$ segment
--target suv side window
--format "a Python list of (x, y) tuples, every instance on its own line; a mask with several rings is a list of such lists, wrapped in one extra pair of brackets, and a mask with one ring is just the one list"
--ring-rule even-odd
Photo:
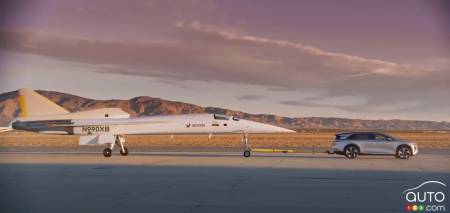
[(373, 134), (364, 133), (361, 133), (357, 134), (353, 134), (346, 139), (353, 140), (375, 140), (375, 135)]
[(378, 141), (386, 141), (387, 140), (386, 136), (378, 134), (375, 135), (375, 140)]

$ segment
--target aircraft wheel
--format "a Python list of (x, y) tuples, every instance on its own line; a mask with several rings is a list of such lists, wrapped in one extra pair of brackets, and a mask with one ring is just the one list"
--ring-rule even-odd
[(251, 152), (247, 150), (243, 152), (243, 156), (247, 158), (251, 156)]
[(120, 150), (120, 154), (123, 156), (127, 156), (129, 153), (128, 149), (125, 147), (124, 146), (124, 150), (123, 152), (121, 148)]
[(104, 158), (105, 157), (111, 157), (112, 153), (112, 150), (109, 148), (105, 148), (103, 151)]

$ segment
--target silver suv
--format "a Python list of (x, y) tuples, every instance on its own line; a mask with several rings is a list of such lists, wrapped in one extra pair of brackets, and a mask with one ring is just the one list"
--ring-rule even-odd
[(407, 159), (410, 157), (418, 154), (418, 147), (416, 143), (405, 141), (398, 140), (391, 136), (384, 134), (373, 132), (348, 132), (346, 133), (340, 133), (335, 135), (335, 140), (333, 141), (331, 149), (327, 152), (330, 154), (342, 154), (351, 159), (357, 158), (359, 154), (380, 155), (393, 155), (401, 159)]

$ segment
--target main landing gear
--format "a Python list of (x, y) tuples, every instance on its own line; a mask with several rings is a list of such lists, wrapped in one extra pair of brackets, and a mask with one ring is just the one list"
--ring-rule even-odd
[(110, 144), (110, 147), (104, 149), (103, 152), (104, 157), (111, 157), (113, 148), (115, 148), (114, 147), (116, 143), (119, 147), (120, 145), (120, 154), (123, 156), (127, 156), (129, 153), (128, 149), (124, 146), (125, 140), (125, 139), (123, 136), (117, 135), (115, 139), (115, 142)]
[(244, 150), (243, 155), (246, 159), (247, 158), (251, 156), (251, 149), (250, 142), (248, 136), (244, 131), (242, 134), (242, 142), (244, 146)]

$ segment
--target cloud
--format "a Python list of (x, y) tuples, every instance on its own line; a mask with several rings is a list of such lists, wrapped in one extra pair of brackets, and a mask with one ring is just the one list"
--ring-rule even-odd
[(368, 109), (372, 111), (392, 112), (396, 112), (408, 110), (417, 109), (423, 109), (424, 104), (422, 102), (415, 100), (416, 101), (411, 101), (395, 103), (391, 104), (383, 105), (379, 105), (369, 106)]
[(421, 102), (416, 100), (412, 101), (399, 101), (390, 103), (386, 103), (379, 105), (373, 104), (368, 104), (368, 101), (365, 99), (360, 97), (344, 96), (339, 97), (319, 97), (307, 98), (291, 100), (284, 100), (279, 102), (280, 104), (294, 106), (322, 107), (334, 108), (338, 108), (350, 112), (370, 112), (374, 113), (379, 112), (401, 112), (407, 110), (424, 110), (425, 104)]
[(320, 57), (323, 59), (327, 66), (353, 66), (367, 69), (372, 73), (390, 75), (410, 76), (411, 75), (421, 75), (426, 74), (432, 70), (424, 68), (419, 69), (407, 64), (400, 64), (392, 62), (375, 59), (372, 59), (356, 56), (346, 54), (336, 53), (326, 51), (300, 43), (291, 42), (289, 41), (272, 39), (242, 34), (237, 32), (222, 30), (204, 25), (197, 22), (192, 22), (188, 24), (181, 22), (177, 22), (176, 27), (188, 29), (207, 34), (220, 37), (223, 39), (237, 41), (275, 46), (279, 47), (296, 49), (306, 54), (313, 56)]
[(298, 100), (287, 100), (279, 102), (282, 103), (280, 104), (299, 106), (308, 106), (329, 107), (356, 107), (365, 105), (368, 101), (363, 98), (348, 96), (341, 96), (339, 97), (309, 97)]
[[(249, 34), (242, 30), (228, 30), (195, 22), (186, 22), (178, 21), (173, 27), (176, 33), (169, 39), (163, 41), (99, 40), (88, 38), (72, 37), (33, 31), (0, 31), (0, 48), (16, 51), (47, 56), (63, 60), (88, 64), (99, 67), (95, 72), (154, 77), (170, 81), (189, 80), (213, 82), (227, 82), (265, 86), (270, 91), (286, 92), (290, 91), (315, 90), (323, 91), (318, 100), (285, 100), (280, 103), (294, 105), (328, 106), (351, 111), (346, 103), (350, 102), (368, 110), (371, 106), (399, 105), (416, 101), (424, 104), (419, 107), (431, 109), (449, 104), (450, 78), (450, 69), (447, 65), (447, 59), (432, 60), (419, 66), (386, 61), (347, 54), (331, 52), (300, 43), (261, 37)], [(343, 97), (353, 100), (340, 103), (337, 99)], [(237, 97), (243, 100), (253, 97)], [(380, 106), (379, 110), (390, 110)]]
[(291, 91), (295, 90), (295, 89), (284, 87), (271, 87), (266, 90), (271, 91), (282, 92)]
[(266, 96), (262, 95), (246, 94), (242, 95), (237, 97), (238, 100), (249, 101), (260, 100), (264, 98)]

